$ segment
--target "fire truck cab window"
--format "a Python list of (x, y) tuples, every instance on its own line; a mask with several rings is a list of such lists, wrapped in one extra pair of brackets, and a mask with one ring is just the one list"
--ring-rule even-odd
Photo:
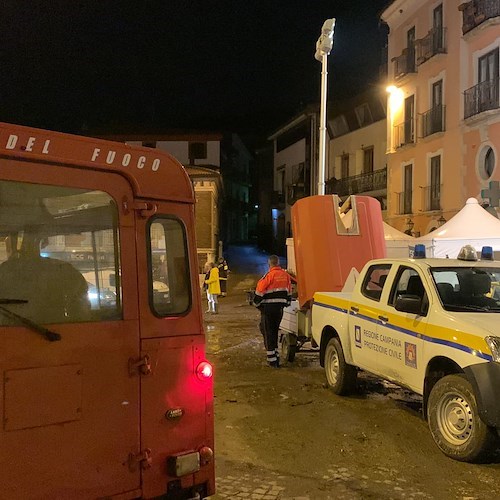
[[(122, 318), (118, 231), (117, 223), (118, 214), (115, 202), (108, 194), (100, 191), (9, 181), (0, 181), (0, 307), (41, 324), (112, 320)], [(19, 321), (0, 309), (0, 325), (17, 325)]]
[(184, 227), (178, 219), (166, 217), (156, 217), (150, 225), (149, 235), (150, 239), (150, 304), (155, 315), (162, 317), (183, 314), (190, 308), (191, 300), (188, 258), (186, 237)]

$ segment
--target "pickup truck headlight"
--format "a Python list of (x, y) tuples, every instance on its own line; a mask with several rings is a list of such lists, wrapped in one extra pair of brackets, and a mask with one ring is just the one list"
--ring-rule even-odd
[(500, 337), (493, 336), (489, 336), (485, 338), (485, 340), (492, 353), (493, 361), (498, 362), (500, 362)]

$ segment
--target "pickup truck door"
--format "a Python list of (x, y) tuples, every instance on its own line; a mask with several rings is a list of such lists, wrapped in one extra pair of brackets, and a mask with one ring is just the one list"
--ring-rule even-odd
[[(388, 295), (384, 294), (387, 313), (384, 318), (380, 318), (380, 323), (378, 328), (379, 340), (382, 349), (380, 353), (380, 367), (384, 376), (421, 393), (422, 389), (421, 384), (423, 377), (420, 373), (422, 369), (423, 339), (427, 327), (428, 303), (428, 294), (424, 286), (425, 281), (416, 269), (410, 266), (401, 265), (397, 271)], [(395, 308), (396, 300), (402, 296), (418, 296), (422, 302), (422, 314), (416, 314), (399, 311)]]
[(379, 374), (381, 370), (378, 327), (380, 323), (381, 309), (381, 299), (387, 278), (392, 265), (383, 263), (370, 266), (365, 274), (359, 293), (354, 293), (349, 312), (349, 330), (350, 342), (353, 360), (355, 365), (372, 373)]

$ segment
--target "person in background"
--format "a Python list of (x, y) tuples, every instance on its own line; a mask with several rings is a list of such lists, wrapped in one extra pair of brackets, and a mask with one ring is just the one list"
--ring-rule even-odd
[(279, 258), (275, 255), (271, 255), (268, 259), (269, 271), (258, 281), (253, 302), (259, 309), (261, 313), (260, 330), (263, 336), (267, 355), (267, 361), (270, 367), (279, 368), (278, 337), (279, 327), (283, 314), (283, 308), (291, 303), (291, 278), (287, 271), (281, 268), (279, 264)]
[(227, 294), (227, 283), (229, 270), (227, 262), (223, 257), (220, 257), (218, 262), (218, 266), (217, 267), (219, 272), (219, 276), (221, 292), (221, 297), (225, 297)]
[(205, 312), (216, 314), (218, 313), (218, 297), (221, 293), (219, 277), (219, 273), (217, 268), (213, 262), (208, 262), (205, 264), (205, 268), (206, 276), (205, 283), (207, 287), (208, 310)]

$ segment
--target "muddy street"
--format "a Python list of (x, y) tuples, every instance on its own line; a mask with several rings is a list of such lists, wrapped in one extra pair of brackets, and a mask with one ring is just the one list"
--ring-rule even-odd
[(239, 271), (230, 274), (228, 297), (220, 299), (220, 314), (205, 314), (208, 359), (214, 364), (215, 380), (216, 461), (217, 493), (212, 499), (234, 498), (263, 499), (388, 499), (411, 498), (446, 499), (492, 499), (500, 497), (500, 455), (493, 463), (473, 465), (456, 462), (443, 456), (434, 443), (422, 416), (420, 398), (406, 391), (364, 375), (360, 377), (360, 388), (357, 395), (345, 398), (333, 395), (326, 387), (324, 374), (316, 352), (299, 352), (294, 363), (276, 370), (267, 367), (262, 340), (258, 327), (259, 312), (247, 303), (246, 290), (253, 287), (258, 276)]

